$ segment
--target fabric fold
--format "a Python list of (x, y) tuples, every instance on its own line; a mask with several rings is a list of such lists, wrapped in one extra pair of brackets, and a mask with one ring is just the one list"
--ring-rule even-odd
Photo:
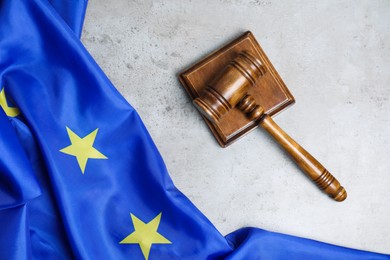
[(4, 107), (17, 108), (21, 115), (0, 113), (0, 180), (0, 207), (0, 222), (10, 224), (0, 235), (0, 241), (8, 241), (0, 246), (0, 259), (35, 259), (185, 259), (344, 259), (388, 259), (389, 256), (340, 247), (309, 240), (252, 228), (241, 229), (224, 237), (212, 224), (174, 185), (158, 151), (137, 113), (118, 92), (81, 43), (79, 37), (85, 12), (86, 1), (4, 0), (0, 5), (0, 82), (6, 91)]

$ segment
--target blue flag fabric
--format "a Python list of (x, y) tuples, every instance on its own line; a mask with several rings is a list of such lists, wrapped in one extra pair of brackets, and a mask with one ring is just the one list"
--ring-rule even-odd
[(55, 10), (62, 18), (67, 25), (72, 29), (77, 37), (81, 37), (82, 28), (88, 1), (86, 0), (48, 0)]
[(254, 228), (245, 228), (223, 237), (200, 211), (173, 185), (160, 156), (137, 113), (116, 90), (82, 45), (79, 39), (87, 1), (3, 0), (0, 4), (0, 92), (0, 149), (0, 218), (3, 228), (0, 234), (0, 259), (227, 259), (389, 259), (390, 256), (340, 247), (306, 239), (266, 231)]

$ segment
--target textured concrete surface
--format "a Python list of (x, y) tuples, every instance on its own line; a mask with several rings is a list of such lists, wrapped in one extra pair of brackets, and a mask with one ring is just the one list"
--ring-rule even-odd
[[(390, 72), (390, 1), (250, 1), (236, 0), (214, 1), (132, 1), (124, 0), (112, 1), (96, 0), (89, 3), (82, 40), (88, 49), (126, 99), (137, 109), (164, 158), (175, 184), (204, 212), (224, 235), (242, 226), (253, 226), (355, 248), (386, 253), (390, 253)], [(347, 189), (349, 196), (344, 203), (336, 203), (317, 190), (274, 142), (262, 131), (255, 131), (227, 149), (220, 148), (178, 82), (176, 74), (216, 48), (220, 47), (246, 30), (252, 31), (295, 97), (296, 104), (275, 118), (278, 123), (331, 171)]]

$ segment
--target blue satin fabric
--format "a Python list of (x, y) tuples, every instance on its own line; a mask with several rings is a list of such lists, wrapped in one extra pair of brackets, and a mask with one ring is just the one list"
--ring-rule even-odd
[[(29, 127), (42, 160), (35, 165), (35, 177), (40, 179), (40, 186), (46, 196), (41, 196), (32, 203), (27, 203), (27, 220), (30, 237), (25, 238), (26, 246), (32, 248), (30, 257), (40, 259), (51, 257), (94, 259), (144, 259), (138, 245), (118, 244), (133, 231), (130, 213), (147, 222), (162, 212), (162, 219), (158, 231), (172, 241), (171, 246), (153, 245), (149, 259), (200, 258), (225, 255), (231, 249), (228, 243), (205, 217), (173, 185), (160, 156), (137, 114), (112, 85), (84, 48), (76, 35), (46, 1), (3, 1), (0, 11), (0, 74), (1, 84), (6, 90), (8, 99), (21, 110), (20, 119)], [(109, 160), (89, 160), (85, 174), (81, 174), (79, 167), (74, 157), (58, 152), (69, 144), (66, 126), (82, 137), (99, 128), (94, 146), (107, 156)], [(2, 234), (4, 242), (13, 233)], [(0, 252), (7, 259), (8, 249)]]
[[(389, 256), (343, 248), (310, 240), (249, 228), (236, 231), (224, 238), (207, 219), (173, 184), (166, 170), (164, 163), (138, 115), (117, 91), (78, 40), (85, 11), (85, 1), (5, 0), (0, 3), (0, 88), (4, 86), (9, 102), (21, 110), (21, 116), (7, 119), (3, 111), (0, 112), (0, 223), (8, 223), (0, 234), (0, 259), (144, 259), (139, 246), (118, 243), (134, 230), (130, 217), (130, 212), (147, 223), (162, 211), (162, 216), (158, 231), (173, 243), (168, 245), (152, 245), (149, 259), (284, 259), (388, 259)], [(66, 126), (82, 137), (99, 128), (94, 147), (106, 155), (108, 160), (89, 160), (84, 174), (82, 174), (75, 158), (59, 151), (70, 144)]]
[(85, 14), (87, 6), (88, 0), (48, 0), (55, 10), (54, 11), (58, 13), (62, 18), (67, 25), (72, 29), (77, 37), (80, 37), (81, 35)]
[(371, 252), (363, 251), (342, 247), (336, 246), (329, 244), (312, 240), (263, 230), (256, 228), (243, 228), (232, 233), (226, 236), (226, 239), (232, 243), (235, 249), (224, 259), (234, 260), (239, 259), (287, 259), (292, 260), (313, 259), (317, 260), (350, 259), (356, 260), (373, 259), (390, 259), (389, 255), (376, 254)]
[(0, 210), (9, 208), (21, 205), (40, 195), (41, 191), (37, 180), (34, 175), (33, 170), (27, 157), (24, 152), (18, 137), (2, 109), (0, 109), (0, 124), (1, 128), (0, 135), (0, 150), (1, 154), (0, 167), (1, 171), (0, 178)]
[(0, 239), (0, 259), (27, 259), (31, 252), (31, 248), (28, 239), (29, 232), (27, 218), (27, 210), (26, 203), (41, 195), (41, 190), (32, 168), (26, 156), (14, 130), (2, 109), (0, 109), (0, 125), (1, 129), (0, 134), (0, 219), (1, 226)]

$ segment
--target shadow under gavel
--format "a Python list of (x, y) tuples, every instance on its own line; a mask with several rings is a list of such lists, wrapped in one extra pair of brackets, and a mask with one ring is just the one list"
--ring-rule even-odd
[(311, 155), (278, 126), (269, 115), (265, 114), (261, 104), (257, 104), (254, 98), (248, 94), (248, 89), (255, 84), (256, 80), (267, 72), (259, 60), (248, 52), (241, 52), (225, 69), (217, 78), (209, 84), (201, 97), (196, 98), (193, 102), (197, 109), (212, 122), (217, 122), (227, 113), (233, 108), (237, 107), (245, 113), (251, 121), (255, 121), (271, 135), (285, 150), (294, 160), (297, 164), (316, 185), (333, 199), (337, 201), (342, 201), (346, 199), (347, 193), (334, 176), (330, 173)]

